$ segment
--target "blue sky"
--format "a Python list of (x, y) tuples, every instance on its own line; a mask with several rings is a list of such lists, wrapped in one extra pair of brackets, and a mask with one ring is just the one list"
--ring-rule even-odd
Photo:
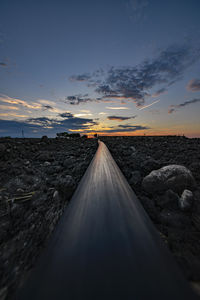
[(200, 136), (200, 20), (199, 16), (200, 4), (199, 0), (179, 0), (175, 1), (145, 0), (70, 1), (26, 1), (2, 0), (0, 6), (1, 15), (0, 24), (0, 135), (20, 136), (23, 128), (26, 136), (40, 136), (45, 134), (52, 136), (61, 131), (88, 133), (136, 135), (141, 134), (184, 134), (188, 136)]

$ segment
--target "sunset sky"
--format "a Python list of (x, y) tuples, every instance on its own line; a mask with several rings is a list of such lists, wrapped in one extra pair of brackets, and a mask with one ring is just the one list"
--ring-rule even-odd
[(0, 26), (0, 136), (22, 137), (22, 129), (26, 137), (55, 136), (58, 131), (78, 132), (82, 134), (129, 135), (143, 135), (184, 134), (189, 137), (200, 137), (200, 0), (194, 0), (79, 0), (33, 0), (1, 0), (0, 9), (1, 13)]

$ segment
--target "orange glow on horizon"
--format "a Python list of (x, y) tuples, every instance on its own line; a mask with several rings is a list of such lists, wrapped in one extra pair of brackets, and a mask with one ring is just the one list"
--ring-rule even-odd
[(168, 131), (162, 130), (164, 131), (156, 132), (150, 132), (148, 133), (144, 131), (138, 132), (103, 132), (99, 131), (85, 132), (81, 134), (89, 135), (87, 136), (90, 138), (94, 136), (94, 134), (98, 134), (100, 136), (173, 136), (171, 135), (177, 136), (181, 136), (185, 135), (186, 137), (193, 138), (200, 138), (200, 132), (193, 132), (185, 134), (176, 133)]

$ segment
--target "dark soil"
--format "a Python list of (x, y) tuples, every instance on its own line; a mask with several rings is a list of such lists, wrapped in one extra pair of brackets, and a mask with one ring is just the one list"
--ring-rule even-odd
[[(170, 136), (168, 137), (147, 137), (102, 137), (101, 140), (104, 141), (118, 165), (141, 202), (144, 208), (162, 237), (168, 247), (174, 256), (184, 275), (189, 281), (196, 282), (200, 282), (200, 139), (190, 139), (183, 137)], [(142, 186), (142, 181), (144, 177), (154, 170), (171, 164), (182, 165), (188, 168), (191, 172), (197, 184), (191, 188), (194, 197), (193, 204), (190, 209), (186, 211), (182, 211), (178, 205), (177, 199), (181, 196), (171, 191), (166, 193), (158, 193), (150, 194), (145, 191)]]
[[(97, 148), (97, 140), (80, 138), (76, 139), (12, 139), (0, 138), (0, 145), (0, 272), (0, 300), (10, 299), (18, 287), (23, 283), (45, 245), (70, 199), (72, 194), (94, 155)], [(118, 165), (127, 179), (167, 246), (174, 256), (184, 275), (188, 280), (198, 285), (200, 281), (200, 139), (188, 139), (184, 137), (147, 137), (102, 137), (101, 140), (105, 142)], [(171, 164), (176, 164), (184, 166), (190, 170), (195, 178), (196, 184), (190, 188), (194, 198), (190, 210), (182, 211), (177, 203), (182, 193), (170, 191), (150, 194), (144, 190), (142, 183), (144, 177), (152, 171)]]
[(64, 139), (49, 139), (45, 137), (41, 139), (11, 139), (1, 138), (0, 141), (0, 299), (10, 299), (17, 287), (21, 285), (32, 267), (63, 212), (73, 192), (88, 166), (97, 149), (97, 141), (93, 139), (75, 138), (70, 140)]

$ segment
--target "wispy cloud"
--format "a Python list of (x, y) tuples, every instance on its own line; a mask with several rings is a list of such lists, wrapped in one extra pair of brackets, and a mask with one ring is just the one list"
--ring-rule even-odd
[(196, 92), (200, 91), (200, 79), (193, 79), (189, 81), (187, 85), (187, 90), (189, 91)]
[(100, 112), (99, 115), (106, 115), (108, 113), (104, 112)]
[(81, 117), (88, 116), (92, 116), (92, 114), (90, 113), (77, 113), (79, 114), (74, 114), (75, 117)]
[(90, 113), (90, 110), (80, 110), (80, 112), (85, 113)]
[(124, 117), (126, 116), (117, 116), (111, 115), (113, 116), (108, 116), (107, 119), (110, 120), (119, 121), (123, 121), (136, 118), (137, 116), (136, 115), (134, 116)]
[(25, 107), (31, 109), (41, 109), (42, 107), (43, 106), (39, 103), (33, 102), (35, 103), (29, 103), (25, 101), (20, 99), (14, 98), (4, 95), (0, 95), (0, 102), (16, 105), (21, 105), (19, 106)]
[(0, 109), (5, 110), (19, 110), (19, 107), (15, 106), (7, 105), (0, 105)]
[(54, 110), (54, 108), (52, 106), (48, 105), (43, 105), (43, 109), (46, 110)]
[(21, 114), (9, 113), (0, 113), (0, 117), (7, 117), (22, 118), (26, 118), (29, 116)]
[(196, 98), (198, 99), (194, 99), (187, 101), (186, 101), (180, 104), (176, 105), (170, 105), (169, 110), (168, 108), (168, 113), (170, 114), (174, 112), (178, 109), (182, 107), (183, 107), (196, 103), (200, 102), (200, 98)]
[(144, 106), (143, 106), (140, 108), (138, 109), (141, 110), (145, 109), (159, 102), (161, 101), (159, 100), (157, 100), (148, 105)]
[(79, 94), (80, 95), (74, 95), (65, 97), (65, 98), (64, 102), (68, 104), (75, 105), (77, 105), (88, 102), (93, 102), (98, 100), (93, 98), (88, 97), (88, 94), (83, 95)]
[(8, 64), (4, 62), (0, 62), (0, 67), (7, 67), (8, 65)]
[(122, 107), (124, 106), (120, 107), (106, 107), (106, 109), (115, 110), (127, 110), (130, 108), (126, 107)]
[(89, 78), (90, 80), (90, 74), (83, 74), (79, 75), (73, 75), (70, 77), (69, 78), (70, 81), (78, 81), (83, 82), (84, 81), (88, 81)]
[(65, 113), (61, 113), (57, 116), (61, 116), (59, 117), (67, 119), (72, 119), (74, 117), (72, 113), (70, 112), (63, 112)]
[(118, 125), (120, 126), (107, 128), (100, 130), (100, 132), (105, 133), (115, 133), (126, 132), (130, 132), (128, 133), (139, 131), (146, 130), (150, 129), (150, 127), (141, 125)]
[(152, 93), (152, 97), (157, 97), (165, 93), (166, 93), (167, 89), (166, 88), (162, 88), (160, 89), (153, 94)]
[[(0, 104), (2, 109), (7, 110), (7, 109), (18, 110), (24, 108), (22, 109), (28, 110), (29, 114), (32, 110), (51, 111), (52, 111), (55, 113), (60, 113), (61, 111), (60, 109), (56, 108), (56, 103), (53, 101), (48, 100), (44, 99), (38, 99), (34, 102), (28, 101), (26, 101), (22, 99), (10, 97), (9, 96), (0, 94)], [(4, 105), (1, 104), (3, 103)]]

